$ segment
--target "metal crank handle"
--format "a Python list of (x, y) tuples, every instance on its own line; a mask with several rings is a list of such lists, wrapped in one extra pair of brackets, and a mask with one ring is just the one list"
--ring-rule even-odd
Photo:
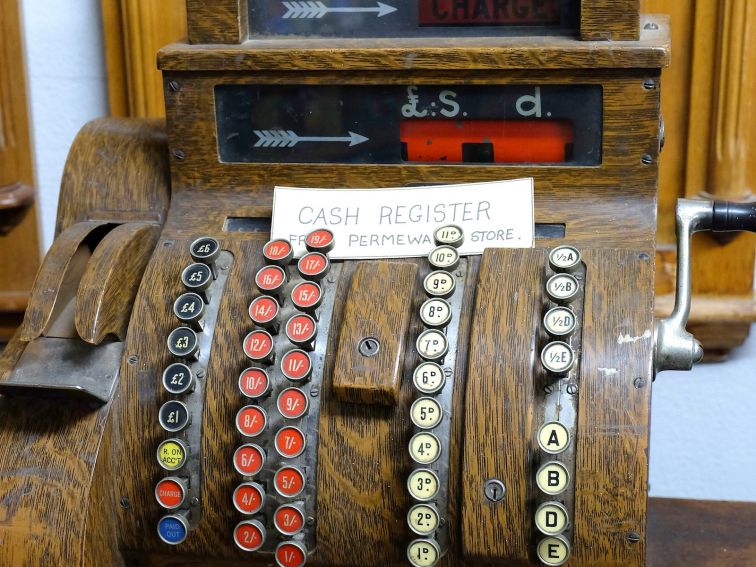
[(756, 232), (756, 203), (741, 203), (684, 199), (679, 199), (676, 210), (677, 270), (676, 295), (674, 308), (670, 317), (655, 321), (655, 345), (654, 366), (657, 373), (666, 370), (689, 370), (704, 357), (701, 344), (686, 329), (691, 307), (691, 239), (693, 233), (701, 231), (723, 232), (742, 231)]

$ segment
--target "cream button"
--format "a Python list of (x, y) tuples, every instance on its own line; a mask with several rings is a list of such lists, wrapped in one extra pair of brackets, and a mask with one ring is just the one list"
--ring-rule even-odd
[(407, 557), (411, 565), (415, 567), (432, 567), (438, 562), (440, 555), (440, 549), (438, 545), (434, 540), (426, 539), (417, 539), (410, 543), (407, 550)]
[(424, 325), (431, 328), (442, 328), (446, 326), (451, 319), (451, 308), (449, 304), (446, 300), (439, 298), (432, 298), (423, 303), (420, 309), (420, 317)]
[(540, 429), (538, 435), (538, 443), (542, 450), (550, 454), (558, 454), (567, 449), (570, 441), (570, 437), (569, 430), (562, 424), (558, 422), (550, 422), (543, 425)]
[(408, 526), (413, 532), (419, 535), (424, 536), (431, 534), (436, 530), (439, 524), (439, 513), (435, 506), (431, 504), (416, 504), (409, 511), (407, 517)]
[(428, 397), (422, 397), (414, 401), (410, 409), (410, 414), (413, 424), (422, 429), (431, 429), (437, 426), (441, 420), (443, 414), (441, 406), (435, 399)]
[(431, 266), (436, 269), (453, 270), (459, 265), (459, 254), (456, 248), (446, 245), (441, 245), (431, 251), (428, 256), (428, 259)]
[(556, 272), (569, 272), (578, 268), (581, 260), (580, 252), (575, 248), (571, 246), (561, 246), (551, 250), (548, 257), (550, 268)]
[(535, 523), (537, 528), (546, 535), (557, 535), (563, 532), (569, 526), (569, 517), (566, 509), (560, 502), (545, 502), (538, 507), (535, 514)]
[(445, 383), (445, 377), (443, 369), (437, 364), (432, 362), (424, 362), (415, 369), (413, 376), (413, 383), (416, 389), (425, 394), (432, 394), (436, 393), (442, 389)]
[(549, 334), (555, 337), (562, 337), (569, 336), (574, 330), (576, 326), (576, 319), (574, 313), (569, 309), (565, 307), (555, 307), (546, 313), (543, 320), (544, 327)]
[(579, 283), (572, 275), (566, 274), (557, 274), (548, 279), (546, 286), (546, 290), (547, 294), (551, 300), (557, 303), (564, 304), (568, 303), (576, 297), (579, 291)]
[(414, 461), (420, 464), (425, 465), (431, 464), (437, 460), (441, 453), (441, 449), (440, 442), (436, 436), (431, 433), (426, 432), (422, 432), (414, 435), (411, 439), (409, 445), (409, 449), (410, 455)]
[(456, 284), (454, 278), (450, 273), (443, 271), (434, 271), (427, 275), (424, 280), (423, 285), (425, 291), (429, 296), (447, 298), (453, 294)]
[(439, 480), (435, 473), (427, 469), (417, 469), (412, 472), (408, 478), (407, 485), (410, 495), (417, 500), (422, 502), (432, 500), (437, 495), (439, 487)]
[(416, 348), (418, 353), (423, 359), (432, 361), (442, 359), (448, 351), (448, 342), (446, 337), (443, 332), (433, 329), (425, 331), (418, 336), (416, 343)]
[(562, 463), (555, 461), (551, 461), (541, 466), (536, 474), (536, 482), (539, 489), (543, 492), (550, 495), (556, 495), (562, 493), (567, 487), (569, 483), (569, 473)]
[(556, 375), (564, 375), (571, 369), (575, 361), (575, 354), (571, 347), (566, 343), (559, 341), (548, 343), (543, 349), (541, 353), (541, 359), (543, 367), (549, 372)]
[(570, 555), (570, 544), (563, 536), (549, 536), (540, 541), (537, 547), (537, 554), (540, 561), (544, 564), (550, 566), (560, 566), (566, 562)]

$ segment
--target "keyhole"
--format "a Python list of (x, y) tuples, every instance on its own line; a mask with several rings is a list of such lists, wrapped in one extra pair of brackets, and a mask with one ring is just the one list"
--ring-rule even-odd
[(358, 350), (363, 356), (370, 357), (374, 356), (378, 353), (380, 349), (380, 345), (377, 339), (372, 337), (368, 337), (361, 340), (358, 346)]

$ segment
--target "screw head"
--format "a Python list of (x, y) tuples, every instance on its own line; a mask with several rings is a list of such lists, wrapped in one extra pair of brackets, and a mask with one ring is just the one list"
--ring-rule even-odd
[(578, 388), (577, 384), (572, 383), (568, 385), (566, 389), (567, 393), (571, 395), (574, 395), (578, 393)]
[(636, 377), (633, 382), (633, 384), (636, 389), (640, 389), (646, 386), (647, 382), (647, 380), (641, 377)]
[(626, 537), (627, 537), (627, 541), (630, 543), (636, 543), (640, 542), (641, 538), (640, 534), (636, 532), (629, 532)]
[(134, 355), (132, 355), (128, 357), (127, 361), (129, 365), (133, 365), (137, 363), (138, 361), (138, 357)]
[(170, 90), (174, 92), (176, 92), (180, 90), (180, 85), (177, 81), (173, 80), (168, 83), (168, 85)]
[(653, 22), (649, 22), (644, 25), (644, 30), (658, 30), (659, 28), (658, 24), (657, 24)]
[(121, 497), (120, 500), (120, 506), (124, 509), (128, 509), (130, 506), (130, 504), (129, 500), (125, 497)]
[(186, 156), (185, 152), (179, 149), (175, 149), (173, 152), (174, 157), (179, 160), (183, 160)]
[(484, 494), (487, 500), (494, 502), (499, 502), (504, 499), (506, 491), (503, 482), (498, 479), (488, 479), (484, 485)]
[(649, 154), (644, 154), (641, 159), (641, 163), (645, 165), (649, 165), (654, 162), (653, 161), (653, 157)]
[(643, 83), (643, 87), (647, 90), (654, 90), (656, 87), (656, 81), (652, 79), (645, 79)]

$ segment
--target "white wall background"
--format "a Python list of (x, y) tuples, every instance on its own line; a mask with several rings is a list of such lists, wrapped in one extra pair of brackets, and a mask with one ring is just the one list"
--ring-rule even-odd
[(38, 192), (42, 245), (45, 250), (50, 246), (54, 231), (58, 191), (67, 152), (76, 134), (83, 124), (91, 119), (108, 114), (106, 80), (100, 6), (100, 0), (21, 0), (32, 127), (32, 135)]
[[(756, 501), (756, 484), (751, 477), (756, 467), (756, 447), (751, 438), (756, 406), (756, 336), (752, 336), (746, 347), (737, 351), (728, 363), (701, 365), (691, 373), (662, 373), (653, 386), (650, 493), (655, 496)], [(79, 128), (90, 119), (107, 114), (107, 101), (99, 0), (22, 0), (37, 183), (38, 181), (43, 246), (48, 249), (53, 235), (59, 184), (68, 148)]]

